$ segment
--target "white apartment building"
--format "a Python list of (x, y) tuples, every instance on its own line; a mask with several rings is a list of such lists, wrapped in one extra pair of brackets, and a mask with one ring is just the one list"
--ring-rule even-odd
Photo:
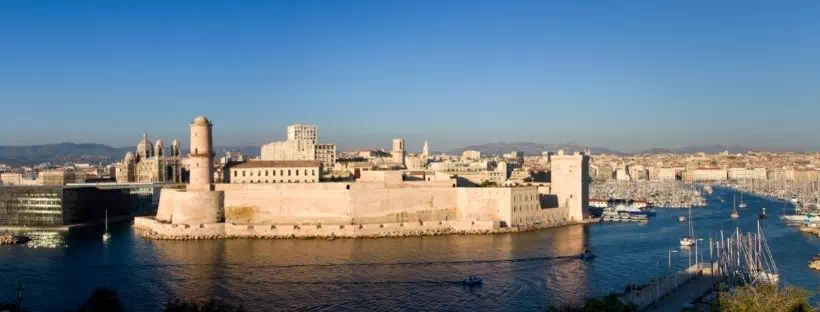
[(467, 150), (462, 153), (462, 158), (467, 159), (475, 160), (479, 160), (481, 158), (481, 154), (479, 151), (471, 150)]
[(323, 168), (330, 170), (335, 166), (336, 160), (336, 148), (334, 144), (317, 144), (317, 127), (313, 125), (295, 124), (287, 127), (287, 141), (276, 141), (266, 144), (261, 147), (261, 159), (274, 161), (295, 160), (320, 160), (323, 164)]
[(299, 124), (295, 124), (287, 127), (287, 140), (298, 140), (307, 141), (313, 144), (317, 144), (317, 127), (314, 125)]

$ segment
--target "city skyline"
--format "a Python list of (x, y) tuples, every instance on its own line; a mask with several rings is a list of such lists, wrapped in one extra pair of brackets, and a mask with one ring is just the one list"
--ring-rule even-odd
[(427, 140), (436, 151), (492, 142), (530, 142), (554, 144), (569, 142), (627, 152), (648, 149), (718, 144), (780, 149), (820, 150), (816, 142), (820, 71), (820, 4), (812, 2), (765, 4), (741, 2), (700, 2), (678, 3), (633, 2), (626, 4), (603, 3), (593, 6), (567, 3), (515, 2), (312, 3), (284, 2), (257, 4), (181, 2), (104, 3), (49, 3), (17, 2), (0, 5), (0, 68), (0, 101), (5, 118), (0, 128), (0, 145), (28, 145), (63, 142), (98, 143), (119, 147), (130, 146), (146, 131), (154, 137), (184, 139), (186, 129), (178, 125), (193, 113), (207, 115), (218, 122), (217, 146), (259, 145), (285, 137), (281, 127), (298, 122), (319, 125), (321, 140), (345, 148), (388, 147), (392, 137), (404, 137), (411, 151)]

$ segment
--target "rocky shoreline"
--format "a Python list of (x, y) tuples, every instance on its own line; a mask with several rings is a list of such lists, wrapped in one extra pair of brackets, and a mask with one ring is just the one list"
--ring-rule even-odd
[(13, 245), (24, 244), (30, 241), (32, 239), (26, 236), (16, 235), (8, 233), (5, 234), (1, 235), (0, 236), (0, 245)]
[(165, 240), (202, 240), (225, 239), (322, 239), (333, 240), (337, 239), (388, 238), (416, 237), (427, 236), (460, 235), (481, 235), (525, 232), (534, 231), (543, 229), (554, 228), (577, 224), (582, 224), (587, 222), (564, 222), (564, 223), (539, 226), (508, 228), (468, 230), (460, 230), (452, 228), (421, 229), (417, 230), (403, 230), (387, 231), (375, 233), (363, 233), (355, 235), (318, 234), (302, 235), (289, 234), (281, 235), (271, 233), (269, 234), (253, 234), (231, 235), (216, 234), (196, 235), (181, 234), (179, 235), (166, 235), (160, 234), (148, 228), (135, 224), (134, 227), (140, 230), (139, 235), (146, 239)]
[(815, 269), (816, 270), (820, 270), (820, 254), (819, 254), (813, 258), (809, 263), (809, 268)]

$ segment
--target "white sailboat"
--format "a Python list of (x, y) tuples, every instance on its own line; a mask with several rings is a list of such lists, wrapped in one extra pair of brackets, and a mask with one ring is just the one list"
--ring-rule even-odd
[(680, 238), (680, 244), (683, 246), (692, 246), (694, 245), (696, 240), (694, 236), (693, 229), (693, 222), (691, 218), (691, 207), (690, 205), (688, 212), (689, 217), (688, 215), (689, 234)]
[(111, 235), (108, 230), (108, 217), (107, 208), (105, 211), (105, 231), (102, 237), (102, 240), (105, 241), (109, 240), (111, 237)]
[(737, 206), (742, 209), (747, 207), (747, 205), (743, 200), (743, 192), (741, 192), (740, 204)]
[(731, 215), (729, 216), (733, 219), (739, 219), (739, 214), (736, 208), (735, 209), (735, 204), (734, 195), (733, 198), (733, 211)]

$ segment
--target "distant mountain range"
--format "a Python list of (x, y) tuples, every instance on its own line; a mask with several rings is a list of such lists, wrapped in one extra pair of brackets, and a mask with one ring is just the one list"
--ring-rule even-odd
[(582, 152), (588, 147), (592, 154), (628, 155), (641, 154), (686, 154), (701, 153), (714, 154), (726, 151), (733, 154), (751, 151), (784, 151), (786, 150), (752, 148), (739, 145), (723, 145), (719, 144), (699, 146), (699, 145), (685, 147), (678, 149), (656, 148), (635, 152), (628, 153), (606, 148), (584, 146), (573, 143), (555, 144), (546, 144), (527, 142), (520, 142), (516, 143), (489, 143), (478, 145), (473, 145), (448, 151), (448, 154), (460, 154), (466, 150), (475, 150), (480, 152), (484, 155), (500, 155), (514, 151), (518, 151), (522, 152), (526, 155), (539, 155), (544, 151), (556, 152), (561, 148), (567, 153)]
[(514, 151), (522, 152), (526, 155), (539, 155), (544, 151), (556, 152), (560, 149), (564, 149), (565, 153), (583, 152), (586, 148), (590, 148), (593, 154), (607, 154), (624, 155), (625, 153), (605, 148), (587, 147), (573, 143), (557, 144), (546, 144), (527, 142), (508, 143), (502, 142), (496, 143), (487, 143), (479, 145), (472, 145), (461, 148), (453, 149), (446, 153), (459, 155), (466, 150), (473, 150), (481, 152), (482, 155), (500, 155)]
[[(63, 143), (25, 146), (0, 146), (0, 164), (5, 164), (13, 166), (34, 165), (47, 162), (51, 162), (57, 164), (62, 164), (69, 161), (77, 163), (109, 163), (121, 160), (128, 151), (134, 152), (136, 147), (112, 147), (107, 145), (91, 143), (84, 143), (80, 144), (67, 142)], [(247, 146), (243, 147), (215, 147), (215, 154), (222, 155), (228, 151), (238, 151), (251, 156), (258, 156), (260, 152), (260, 146)], [(166, 153), (170, 152), (170, 146), (166, 146)], [(188, 153), (184, 149), (182, 153)]]
[[(784, 149), (764, 148), (754, 148), (738, 145), (727, 145), (716, 144), (710, 145), (701, 146), (697, 145), (684, 147), (679, 149), (669, 149), (659, 148), (649, 149), (636, 154), (646, 153), (647, 154), (660, 154), (664, 153), (669, 154), (685, 154), (702, 153), (713, 154), (727, 151), (731, 154), (744, 153), (751, 151), (758, 151), (779, 152), (788, 151)], [(807, 150), (794, 150), (794, 152), (804, 152)]]
[[(112, 147), (107, 145), (90, 143), (59, 143), (53, 144), (22, 146), (0, 146), (0, 163), (14, 166), (29, 165), (34, 165), (46, 162), (61, 164), (70, 161), (77, 163), (109, 163), (121, 160), (128, 151), (135, 151), (135, 147)], [(573, 143), (555, 144), (547, 144), (527, 142), (515, 142), (511, 143), (500, 142), (477, 145), (472, 145), (447, 151), (448, 154), (460, 154), (466, 150), (476, 150), (485, 155), (500, 155), (514, 151), (519, 151), (527, 155), (539, 155), (544, 151), (556, 152), (561, 148), (567, 153), (572, 153), (590, 148), (593, 155), (607, 154), (616, 155), (673, 153), (671, 154), (688, 154), (701, 152), (712, 154), (727, 151), (731, 153), (744, 153), (751, 150), (778, 151), (773, 149), (754, 149), (738, 145), (725, 145), (689, 146), (678, 149), (670, 149), (656, 148), (634, 153), (627, 153), (605, 148), (585, 146)], [(215, 147), (216, 156), (224, 155), (226, 151), (237, 151), (250, 156), (260, 156), (260, 146), (241, 146), (239, 147)], [(170, 147), (166, 147), (168, 153)], [(185, 149), (182, 153), (188, 153)]]

